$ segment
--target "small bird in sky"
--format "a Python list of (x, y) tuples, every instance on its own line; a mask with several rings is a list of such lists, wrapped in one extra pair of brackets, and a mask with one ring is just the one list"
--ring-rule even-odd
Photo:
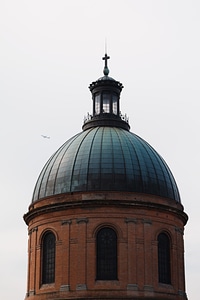
[(50, 139), (50, 136), (42, 135), (40, 135), (44, 138)]

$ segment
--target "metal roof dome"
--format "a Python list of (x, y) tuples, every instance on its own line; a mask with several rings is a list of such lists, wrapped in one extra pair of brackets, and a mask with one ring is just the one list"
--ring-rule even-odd
[(119, 82), (108, 76), (109, 72), (107, 61), (110, 57), (105, 54), (104, 76), (96, 81), (91, 83), (89, 87), (92, 94), (93, 106), (93, 114), (86, 116), (83, 127), (83, 131), (70, 139), (59, 149), (54, 153), (44, 167), (37, 181), (33, 195), (33, 202), (46, 197), (65, 193), (97, 191), (123, 191), (150, 194), (168, 198), (180, 202), (180, 198), (177, 186), (174, 178), (169, 168), (163, 159), (149, 144), (139, 137), (129, 131), (130, 127), (128, 123), (128, 118), (120, 113), (120, 95), (123, 85)]
[(33, 196), (33, 202), (45, 197), (65, 193), (91, 191), (121, 191), (136, 192), (156, 195), (173, 199), (180, 203), (180, 198), (177, 186), (173, 176), (168, 166), (159, 154), (145, 141), (136, 135), (122, 128), (102, 126), (88, 129), (76, 135), (70, 139), (54, 153), (44, 167), (37, 181)]

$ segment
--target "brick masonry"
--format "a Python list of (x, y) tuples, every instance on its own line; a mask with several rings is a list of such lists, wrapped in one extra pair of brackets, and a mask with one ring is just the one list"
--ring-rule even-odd
[[(175, 300), (187, 299), (185, 291), (184, 258), (184, 244), (183, 240), (184, 226), (187, 221), (187, 216), (184, 212), (181, 204), (169, 199), (151, 195), (121, 192), (93, 193), (83, 193), (65, 194), (42, 199), (32, 204), (24, 218), (28, 226), (29, 235), (28, 254), (28, 275), (26, 300), (69, 299), (167, 299)], [(118, 274), (118, 280), (110, 281), (96, 280), (96, 235), (99, 229), (107, 225), (117, 232)], [(56, 235), (56, 266), (55, 283), (41, 286), (41, 244), (42, 236), (47, 230), (51, 230)], [(171, 243), (170, 255), (171, 259), (171, 274), (172, 284), (159, 284), (158, 279), (158, 261), (157, 238), (159, 233), (164, 231), (170, 237)]]

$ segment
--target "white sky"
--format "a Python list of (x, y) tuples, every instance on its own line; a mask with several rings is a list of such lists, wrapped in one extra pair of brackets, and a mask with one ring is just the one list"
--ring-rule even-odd
[[(36, 180), (43, 166), (51, 154), (73, 135), (81, 131), (84, 115), (92, 110), (92, 103), (88, 85), (102, 75), (105, 37), (108, 47), (110, 75), (123, 83), (125, 87), (121, 96), (121, 111), (129, 115), (131, 130), (149, 142), (168, 163), (177, 181), (185, 210), (190, 218), (185, 231), (185, 249), (187, 292), (189, 299), (199, 300), (200, 260), (200, 236), (198, 232), (200, 203), (199, 197), (200, 163), (199, 157), (200, 149), (199, 131), (200, 125), (199, 113), (200, 109), (200, 0), (103, 0), (99, 1), (93, 0), (33, 0), (0, 0), (0, 139), (1, 143), (0, 168), (1, 199), (0, 220), (1, 236), (0, 259), (0, 299), (8, 300), (15, 299), (24, 299), (26, 290), (27, 254), (27, 228), (21, 216), (27, 212)], [(50, 139), (41, 138), (41, 134), (50, 135)]]

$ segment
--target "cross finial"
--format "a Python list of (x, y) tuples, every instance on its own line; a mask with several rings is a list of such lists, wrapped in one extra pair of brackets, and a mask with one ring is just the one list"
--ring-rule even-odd
[(109, 71), (107, 63), (108, 59), (110, 59), (110, 58), (107, 54), (106, 52), (105, 55), (102, 59), (106, 61), (105, 62), (104, 71), (103, 71), (105, 76), (107, 76), (109, 73)]

